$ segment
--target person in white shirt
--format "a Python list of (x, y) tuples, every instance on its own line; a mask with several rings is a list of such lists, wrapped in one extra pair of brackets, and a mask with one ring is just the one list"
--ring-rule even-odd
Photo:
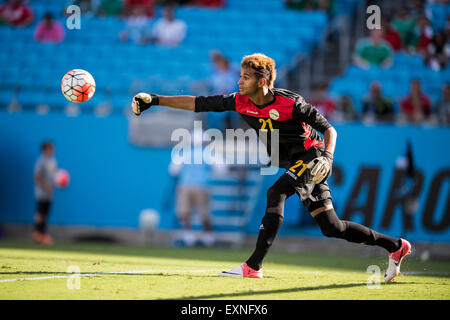
[(163, 13), (163, 17), (157, 20), (153, 28), (153, 35), (157, 44), (169, 47), (175, 47), (179, 45), (184, 39), (186, 35), (187, 26), (185, 22), (181, 20), (176, 19), (174, 12), (174, 7), (170, 6), (164, 9)]
[(36, 212), (34, 218), (34, 230), (32, 236), (33, 240), (38, 243), (50, 245), (53, 244), (52, 238), (47, 232), (47, 222), (50, 209), (54, 194), (55, 185), (54, 181), (54, 177), (58, 169), (58, 165), (54, 156), (55, 148), (54, 143), (46, 141), (41, 144), (41, 149), (42, 153), (36, 162), (34, 169), (35, 195), (36, 203)]

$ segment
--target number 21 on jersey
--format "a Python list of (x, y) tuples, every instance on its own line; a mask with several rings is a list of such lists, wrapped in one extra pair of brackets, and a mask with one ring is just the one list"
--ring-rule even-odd
[(270, 118), (266, 119), (261, 118), (260, 117), (259, 122), (262, 123), (260, 130), (265, 131), (269, 130), (266, 127), (268, 126), (270, 131), (274, 131), (272, 123)]

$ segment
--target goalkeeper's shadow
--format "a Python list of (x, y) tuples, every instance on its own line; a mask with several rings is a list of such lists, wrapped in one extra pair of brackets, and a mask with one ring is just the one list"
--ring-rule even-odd
[[(254, 290), (242, 292), (238, 292), (226, 293), (207, 295), (191, 296), (174, 298), (174, 300), (181, 300), (183, 299), (188, 300), (217, 299), (226, 298), (230, 298), (234, 299), (238, 297), (253, 296), (258, 295), (273, 294), (277, 294), (303, 292), (322, 290), (335, 289), (344, 289), (358, 287), (363, 287), (368, 285), (364, 282), (359, 283), (337, 284), (314, 286), (292, 288), (273, 290), (266, 290), (256, 291)], [(409, 284), (411, 283), (392, 283), (398, 285)]]

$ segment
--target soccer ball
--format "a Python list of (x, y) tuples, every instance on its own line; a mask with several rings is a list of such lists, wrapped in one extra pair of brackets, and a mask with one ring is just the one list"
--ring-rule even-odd
[(84, 70), (80, 69), (75, 69), (66, 73), (63, 78), (61, 82), (61, 88), (62, 92), (66, 99), (72, 102), (79, 103), (87, 101), (94, 95), (96, 87), (94, 79), (90, 73)]
[(141, 228), (143, 231), (150, 232), (156, 230), (158, 227), (160, 219), (160, 217), (157, 211), (150, 209), (145, 209), (141, 211), (139, 218), (139, 224)]
[(55, 181), (56, 185), (60, 188), (66, 188), (68, 185), (70, 181), (70, 177), (68, 172), (66, 170), (62, 169), (59, 169), (55, 175)]

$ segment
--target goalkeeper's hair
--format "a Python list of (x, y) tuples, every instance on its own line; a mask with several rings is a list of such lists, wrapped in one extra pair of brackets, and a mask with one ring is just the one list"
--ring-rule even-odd
[(267, 82), (268, 87), (272, 89), (276, 76), (275, 61), (271, 58), (263, 54), (259, 53), (254, 54), (245, 56), (242, 58), (241, 65), (242, 68), (251, 68), (256, 71), (256, 75), (260, 78), (265, 78)]

